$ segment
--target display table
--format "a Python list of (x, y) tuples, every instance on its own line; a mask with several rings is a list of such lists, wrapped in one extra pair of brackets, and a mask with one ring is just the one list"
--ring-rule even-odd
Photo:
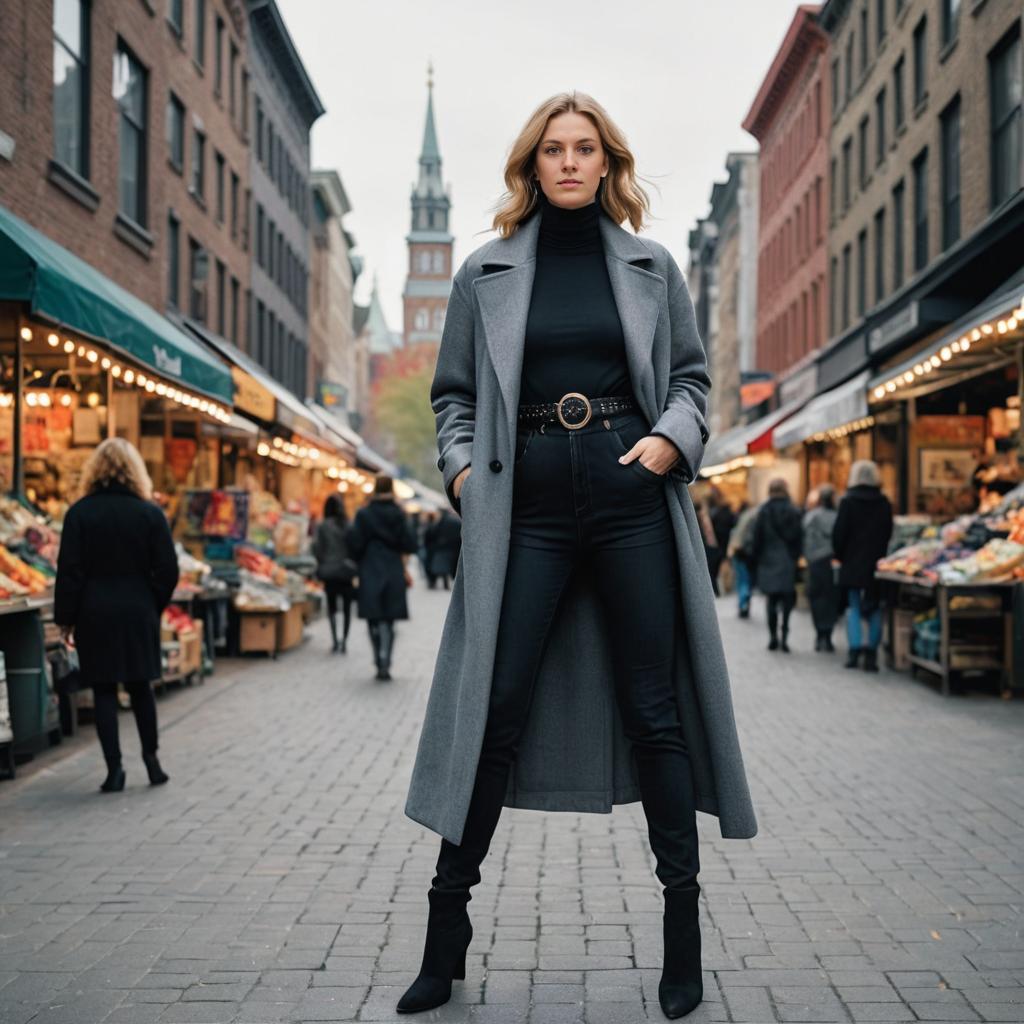
[(305, 621), (304, 612), (305, 602), (294, 604), (286, 610), (250, 608), (246, 609), (233, 609), (232, 616), (235, 625), (231, 632), (235, 639), (235, 652), (239, 654), (256, 653), (265, 653), (274, 658), (277, 654), (294, 648), (303, 642)]
[[(890, 666), (900, 667), (904, 658), (913, 673), (922, 670), (938, 677), (942, 695), (950, 695), (955, 680), (987, 673), (998, 676), (1002, 695), (1011, 696), (1014, 691), (1024, 692), (1024, 667), (1014, 655), (1014, 592), (1021, 584), (1012, 582), (982, 581), (971, 583), (945, 584), (881, 570), (875, 574), (886, 592), (887, 642), (886, 648)], [(926, 654), (904, 649), (906, 629), (901, 627), (901, 621), (931, 609), (935, 610), (938, 627), (933, 650)]]

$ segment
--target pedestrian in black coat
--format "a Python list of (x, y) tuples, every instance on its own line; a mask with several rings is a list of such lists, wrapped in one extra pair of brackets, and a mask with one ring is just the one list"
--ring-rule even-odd
[(427, 570), (432, 586), (435, 579), (441, 578), (445, 590), (450, 589), (450, 580), (455, 574), (461, 546), (461, 524), (459, 519), (447, 510), (442, 510), (438, 519), (428, 527), (425, 537), (427, 552)]
[(359, 568), (358, 609), (360, 617), (367, 620), (374, 651), (378, 679), (387, 680), (391, 678), (389, 671), (395, 636), (395, 620), (409, 618), (405, 589), (412, 585), (412, 578), (406, 566), (408, 555), (416, 552), (418, 544), (415, 533), (405, 513), (395, 501), (391, 477), (383, 474), (377, 477), (371, 501), (357, 512), (346, 538), (350, 556), (357, 560)]
[(54, 620), (77, 649), (83, 681), (94, 689), (96, 727), (109, 772), (103, 790), (123, 790), (125, 780), (117, 727), (117, 685), (123, 683), (129, 693), (150, 781), (156, 785), (168, 780), (157, 759), (158, 739), (156, 709), (151, 682), (161, 677), (160, 620), (178, 582), (177, 559), (168, 523), (162, 510), (151, 500), (152, 485), (139, 452), (123, 438), (109, 438), (101, 443), (83, 470), (82, 497), (68, 509), (63, 526), (55, 586)]
[[(849, 651), (846, 667), (855, 668), (862, 656), (864, 669), (877, 672), (877, 649), (881, 641), (882, 619), (880, 586), (875, 576), (876, 562), (886, 554), (893, 529), (892, 505), (881, 491), (878, 466), (870, 460), (859, 460), (851, 467), (848, 490), (840, 502), (832, 536), (834, 555), (840, 561), (839, 584), (846, 597)], [(868, 620), (868, 639), (866, 647), (862, 640), (862, 617)]]
[[(788, 637), (790, 614), (795, 604), (796, 565), (801, 552), (801, 514), (791, 501), (785, 480), (778, 478), (771, 481), (769, 488), (769, 499), (761, 506), (754, 524), (752, 548), (754, 558), (756, 586), (767, 596), (767, 615), (770, 638), (768, 649), (789, 652)], [(778, 630), (779, 610), (782, 614), (781, 642)]]
[[(332, 652), (345, 653), (351, 620), (351, 611), (357, 592), (354, 582), (359, 568), (349, 554), (347, 542), (348, 524), (344, 503), (337, 493), (328, 496), (325, 502), (323, 518), (317, 528), (313, 545), (313, 554), (317, 562), (317, 577), (324, 583), (328, 619), (332, 640)], [(339, 641), (336, 620), (338, 598), (342, 599), (343, 611), (342, 635)]]

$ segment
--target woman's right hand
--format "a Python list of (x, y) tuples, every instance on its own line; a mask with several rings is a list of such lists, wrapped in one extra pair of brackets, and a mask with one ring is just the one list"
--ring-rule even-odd
[(471, 466), (467, 465), (454, 479), (453, 484), (453, 491), (454, 497), (458, 500), (464, 482), (471, 470)]

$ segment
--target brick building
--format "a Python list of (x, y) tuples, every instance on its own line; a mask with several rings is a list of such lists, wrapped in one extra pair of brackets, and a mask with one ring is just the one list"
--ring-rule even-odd
[(198, 0), (155, 4), (109, 0), (12, 1), (4, 4), (0, 54), (0, 203), (159, 311), (180, 309), (237, 342), (245, 333), (245, 292), (249, 284), (245, 221), (248, 168), (246, 129), (248, 84), (245, 12), (238, 0)]

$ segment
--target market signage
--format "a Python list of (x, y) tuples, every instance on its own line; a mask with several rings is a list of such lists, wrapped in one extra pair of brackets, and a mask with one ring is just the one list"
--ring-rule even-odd
[(276, 400), (273, 394), (252, 376), (235, 365), (231, 370), (235, 391), (234, 405), (237, 409), (265, 421), (272, 422), (276, 416)]
[(169, 373), (181, 379), (182, 373), (182, 361), (181, 356), (172, 356), (161, 345), (153, 344), (153, 364), (158, 370)]

